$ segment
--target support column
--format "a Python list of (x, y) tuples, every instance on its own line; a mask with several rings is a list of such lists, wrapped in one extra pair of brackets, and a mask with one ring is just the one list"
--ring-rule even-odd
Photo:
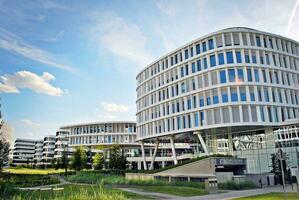
[(229, 147), (228, 153), (229, 155), (233, 155), (233, 143), (232, 134), (231, 127), (228, 128), (228, 134), (227, 132), (228, 136), (228, 149)]
[(150, 166), (150, 170), (153, 170), (154, 166), (154, 163), (155, 159), (158, 149), (159, 143), (159, 139), (156, 140), (156, 145), (154, 151), (154, 155), (153, 153), (152, 158)]
[(144, 146), (144, 142), (142, 141), (140, 142), (141, 146), (142, 156), (143, 160), (144, 170), (147, 170), (146, 158), (145, 155)]
[(212, 154), (217, 154), (218, 152), (217, 138), (216, 134), (216, 130), (212, 129), (211, 132), (211, 136), (212, 142), (211, 140), (212, 148)]
[(172, 151), (173, 156), (174, 164), (175, 165), (178, 163), (175, 149), (174, 142), (174, 136), (171, 136), (170, 139)]
[(197, 135), (201, 145), (203, 149), (205, 154), (208, 155), (209, 153), (208, 149), (202, 137), (201, 132), (194, 132), (196, 133), (193, 133)]

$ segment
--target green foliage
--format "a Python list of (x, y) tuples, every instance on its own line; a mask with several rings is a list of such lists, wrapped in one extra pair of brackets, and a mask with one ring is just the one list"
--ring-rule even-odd
[(101, 170), (105, 161), (103, 154), (98, 153), (97, 152), (93, 158), (93, 163), (94, 169), (99, 170), (100, 168)]
[(91, 184), (102, 183), (105, 185), (143, 185), (170, 186), (182, 186), (200, 188), (204, 188), (204, 183), (200, 182), (193, 182), (177, 181), (169, 182), (158, 180), (126, 180), (124, 176), (117, 174), (112, 174), (111, 171), (107, 170), (102, 170), (100, 171), (82, 171), (78, 172), (74, 175), (73, 175), (67, 178), (70, 182), (83, 183), (87, 183)]
[(76, 170), (77, 171), (79, 171), (86, 167), (87, 159), (87, 157), (85, 149), (82, 147), (78, 147), (80, 148), (77, 148), (71, 160), (72, 164), (72, 168)]
[(236, 183), (232, 181), (230, 181), (223, 183), (219, 183), (218, 186), (219, 189), (228, 190), (238, 190), (253, 189), (258, 187), (252, 182), (250, 181), (245, 181), (240, 183)]
[(0, 179), (0, 198), (2, 197), (6, 197), (8, 198), (12, 196), (18, 192), (14, 187), (14, 186), (7, 182), (2, 181), (4, 180), (1, 181)]
[(113, 145), (113, 146), (110, 150), (109, 164), (109, 168), (112, 169), (125, 169), (126, 167), (126, 162), (127, 164), (126, 158), (123, 154), (119, 146), (117, 145)]
[(1, 126), (0, 129), (0, 172), (2, 172), (3, 167), (8, 164), (9, 160), (9, 153), (10, 149), (9, 148), (10, 144), (3, 138), (2, 139)]
[[(49, 191), (19, 191), (10, 199), (17, 200), (37, 199), (50, 200), (66, 200), (64, 199), (73, 200), (123, 200), (127, 199), (125, 195), (125, 194), (118, 190), (114, 189), (109, 189), (105, 188), (101, 185), (89, 186), (84, 186), (66, 185), (62, 191), (53, 191), (55, 192)], [(142, 199), (140, 197), (140, 195), (138, 199)]]
[[(241, 198), (234, 199), (237, 200), (280, 200), (284, 199), (284, 193), (280, 192), (274, 192), (276, 193), (272, 193), (266, 194), (253, 196)], [(298, 193), (292, 192), (288, 192), (290, 193), (286, 193), (286, 199), (291, 200), (298, 200), (299, 198), (299, 193), (297, 192)]]
[(46, 175), (28, 174), (14, 174), (4, 173), (0, 175), (0, 179), (4, 182), (10, 185), (21, 187), (30, 187), (44, 185), (48, 185), (60, 183), (60, 182), (57, 178)]
[(158, 186), (139, 186), (136, 188), (143, 190), (141, 191), (150, 192), (155, 192), (169, 194), (179, 196), (186, 196), (184, 197), (191, 196), (196, 196), (208, 194), (208, 192), (203, 189), (195, 188), (191, 187), (173, 186), (162, 186), (164, 187)]

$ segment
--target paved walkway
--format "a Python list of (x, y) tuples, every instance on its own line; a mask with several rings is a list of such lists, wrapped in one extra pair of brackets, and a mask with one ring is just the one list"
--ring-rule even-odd
[[(198, 196), (188, 197), (184, 197), (184, 200), (227, 200), (236, 198), (247, 197), (257, 195), (266, 194), (274, 192), (283, 192), (283, 188), (280, 186), (278, 187), (272, 187), (260, 189), (245, 190), (237, 191), (232, 191), (225, 193), (212, 194), (208, 195)], [(287, 186), (286, 191), (289, 192), (293, 192), (291, 186)], [(175, 198), (172, 200), (177, 200), (182, 199), (181, 197), (179, 198)]]
[(136, 188), (124, 188), (118, 187), (117, 189), (138, 194), (150, 197), (154, 197), (156, 199), (181, 199), (184, 197), (181, 197), (173, 195), (161, 193), (153, 192), (146, 192)]

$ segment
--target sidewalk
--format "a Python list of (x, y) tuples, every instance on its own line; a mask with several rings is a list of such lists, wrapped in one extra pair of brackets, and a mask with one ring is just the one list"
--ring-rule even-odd
[[(283, 190), (282, 186), (274, 186), (276, 187), (272, 187), (260, 189), (245, 190), (237, 191), (232, 191), (225, 193), (214, 194), (199, 196), (188, 197), (184, 197), (184, 200), (227, 200), (237, 198), (252, 196), (258, 195), (271, 193), (274, 192), (283, 192)], [(287, 186), (286, 189), (287, 192), (294, 192), (291, 186)], [(176, 199), (178, 200), (183, 198), (175, 198), (172, 200)]]

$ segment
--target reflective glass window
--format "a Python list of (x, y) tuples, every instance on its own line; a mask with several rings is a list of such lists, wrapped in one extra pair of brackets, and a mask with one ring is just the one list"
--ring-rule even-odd
[(185, 52), (185, 59), (188, 59), (188, 49), (186, 49)]
[(207, 62), (207, 58), (205, 56), (204, 61), (204, 69), (207, 69), (208, 67)]
[(197, 60), (197, 71), (201, 71), (201, 60)]
[(211, 67), (216, 66), (216, 64), (215, 55), (210, 55), (210, 63)]
[(248, 82), (252, 82), (252, 73), (250, 68), (248, 69), (247, 70), (247, 80)]
[(227, 103), (228, 101), (228, 97), (227, 93), (223, 92), (222, 95), (222, 103)]
[(234, 102), (238, 101), (238, 97), (237, 90), (231, 90), (231, 101)]
[(259, 82), (259, 74), (257, 69), (254, 69), (255, 82)]
[(195, 63), (194, 61), (191, 65), (192, 65), (192, 73), (195, 73), (196, 72), (196, 68)]
[(196, 53), (197, 55), (200, 54), (200, 44), (197, 44), (196, 47)]
[(226, 77), (226, 72), (227, 71), (224, 70), (220, 71), (220, 83), (226, 83), (227, 82)]
[(244, 82), (244, 78), (243, 69), (237, 69), (238, 77), (238, 82)]
[(225, 64), (224, 63), (224, 54), (223, 53), (219, 53), (218, 55), (218, 59), (219, 65)]
[(219, 102), (219, 100), (218, 95), (214, 95), (216, 96), (213, 96), (213, 104), (218, 104)]
[(230, 82), (235, 82), (235, 69), (228, 69), (229, 81)]
[(232, 52), (226, 52), (227, 62), (229, 64), (233, 63), (233, 61), (234, 63), (233, 56)]
[(215, 49), (214, 48), (214, 46), (213, 39), (209, 39), (208, 42), (209, 46), (209, 50)]
[(203, 42), (202, 45), (202, 51), (205, 52), (206, 52), (207, 48), (206, 50), (206, 42)]
[(241, 52), (237, 51), (236, 54), (237, 63), (242, 63), (242, 61)]

